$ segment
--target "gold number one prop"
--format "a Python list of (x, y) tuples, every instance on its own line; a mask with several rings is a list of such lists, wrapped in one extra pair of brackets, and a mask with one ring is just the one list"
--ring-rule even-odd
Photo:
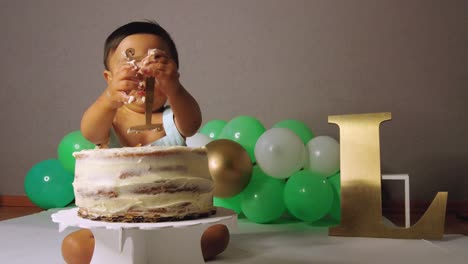
[(410, 239), (441, 239), (443, 235), (447, 197), (447, 192), (439, 192), (425, 213), (417, 223), (409, 228), (397, 227), (390, 227), (383, 224), (382, 217), (381, 192), (380, 152), (379, 137), (379, 127), (381, 122), (391, 119), (391, 112), (381, 113), (329, 116), (328, 121), (338, 125), (340, 130), (340, 152), (341, 174), (341, 221), (340, 225), (329, 229), (329, 235), (336, 236), (367, 237), (401, 238)]

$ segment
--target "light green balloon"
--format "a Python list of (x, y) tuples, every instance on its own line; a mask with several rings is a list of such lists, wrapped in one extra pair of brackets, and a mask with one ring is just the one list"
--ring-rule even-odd
[(224, 198), (214, 197), (213, 200), (214, 205), (218, 207), (221, 207), (233, 210), (234, 211), (238, 214), (240, 214), (242, 212), (241, 207), (242, 196), (242, 192), (232, 197)]
[(24, 189), (27, 196), (34, 204), (44, 209), (59, 208), (66, 206), (74, 199), (74, 193), (72, 183), (74, 178), (72, 174), (66, 171), (58, 160), (54, 159), (42, 161), (34, 165), (28, 172), (24, 181)]
[(221, 132), (219, 139), (228, 139), (234, 141), (238, 143), (246, 150), (250, 157), (253, 163), (255, 161), (255, 156), (254, 151), (256, 142), (266, 129), (260, 121), (255, 118), (248, 116), (238, 116), (227, 123)]
[(241, 205), (242, 211), (247, 218), (252, 221), (258, 223), (268, 223), (273, 221), (279, 219), (285, 210), (285, 204), (282, 196), (285, 184), (283, 181), (269, 177), (261, 179), (257, 178), (250, 182), (249, 184), (242, 193), (242, 200)]
[(310, 223), (314, 222), (320, 219), (328, 213), (333, 203), (333, 190), (329, 182), (321, 175), (307, 170), (303, 170), (292, 175), (287, 182), (284, 191), (284, 201), (289, 212), (297, 218)]
[(58, 159), (61, 163), (67, 172), (74, 174), (75, 166), (75, 159), (72, 154), (77, 151), (88, 149), (94, 149), (95, 145), (84, 138), (84, 137), (78, 129), (78, 131), (74, 131), (66, 135), (61, 141), (58, 146), (57, 153)]
[(272, 127), (275, 128), (285, 128), (289, 129), (299, 136), (299, 137), (305, 145), (306, 144), (314, 137), (314, 135), (310, 128), (304, 123), (298, 120), (290, 119), (286, 119), (288, 120), (283, 120), (277, 123)]
[(226, 121), (222, 120), (214, 119), (216, 120), (211, 120), (201, 127), (200, 132), (200, 133), (210, 137), (210, 138), (214, 139), (218, 139), (219, 136), (222, 130), (227, 123)]
[(332, 187), (333, 191), (334, 198), (329, 214), (334, 220), (341, 221), (341, 211), (340, 184), (340, 171), (332, 176), (328, 177), (328, 180)]

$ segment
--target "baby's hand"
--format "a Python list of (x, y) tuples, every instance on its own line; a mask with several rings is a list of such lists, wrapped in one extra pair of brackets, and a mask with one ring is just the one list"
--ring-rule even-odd
[(170, 58), (165, 51), (159, 50), (155, 50), (154, 55), (148, 56), (144, 59), (142, 61), (139, 71), (143, 76), (152, 76), (156, 78), (156, 87), (169, 97), (169, 98), (176, 93), (181, 86), (179, 80), (179, 73), (175, 61)]
[(130, 64), (125, 64), (120, 66), (112, 76), (110, 81), (108, 82), (108, 86), (104, 93), (105, 93), (105, 96), (113, 109), (116, 109), (122, 106), (123, 104), (132, 102), (132, 96), (128, 96), (130, 92), (137, 89), (139, 81), (138, 74), (135, 69), (135, 67)]

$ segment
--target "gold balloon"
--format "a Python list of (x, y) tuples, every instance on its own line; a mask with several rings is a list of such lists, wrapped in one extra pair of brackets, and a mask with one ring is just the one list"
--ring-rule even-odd
[(249, 183), (252, 172), (252, 162), (246, 150), (239, 144), (233, 141), (225, 139), (219, 139), (211, 142), (206, 145), (208, 152), (209, 170), (215, 185), (213, 193), (216, 197), (224, 198), (233, 196), (241, 192)]

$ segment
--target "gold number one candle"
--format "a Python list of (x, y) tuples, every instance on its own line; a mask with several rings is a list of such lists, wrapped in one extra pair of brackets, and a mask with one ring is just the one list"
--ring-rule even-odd
[(336, 236), (367, 237), (401, 238), (412, 239), (441, 239), (443, 235), (447, 197), (447, 192), (439, 192), (425, 213), (417, 223), (408, 228), (385, 226), (382, 220), (381, 180), (380, 161), (379, 128), (381, 122), (391, 119), (391, 113), (380, 113), (330, 116), (327, 121), (338, 125), (340, 130), (340, 153), (341, 175), (341, 221), (340, 225), (329, 229), (329, 235)]

